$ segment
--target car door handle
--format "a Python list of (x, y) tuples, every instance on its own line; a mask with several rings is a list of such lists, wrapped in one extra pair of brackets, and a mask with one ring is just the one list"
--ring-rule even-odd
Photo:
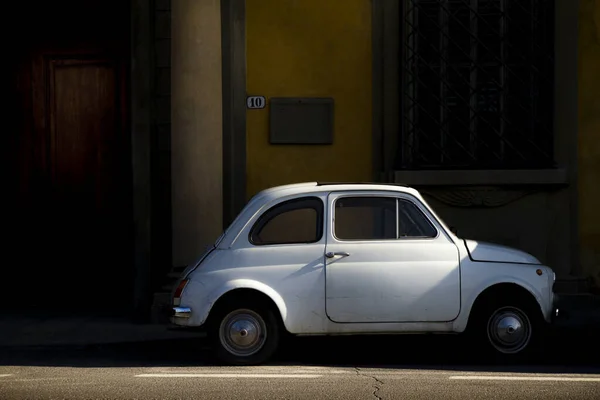
[(325, 254), (327, 258), (332, 258), (336, 256), (344, 256), (346, 257), (350, 255), (348, 252), (328, 252)]

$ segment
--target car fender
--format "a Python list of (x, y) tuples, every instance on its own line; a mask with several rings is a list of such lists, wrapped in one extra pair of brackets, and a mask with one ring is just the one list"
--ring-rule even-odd
[(501, 275), (483, 281), (477, 288), (472, 290), (468, 294), (463, 293), (463, 306), (461, 314), (455, 321), (454, 326), (454, 330), (460, 332), (465, 331), (474, 304), (477, 299), (484, 291), (497, 284), (516, 284), (529, 292), (535, 299), (542, 312), (546, 318), (544, 306), (545, 302), (541, 292), (525, 280), (513, 276), (505, 275)]
[(285, 324), (287, 313), (287, 307), (282, 297), (271, 287), (259, 281), (248, 279), (234, 279), (236, 280), (231, 280), (216, 288), (207, 295), (198, 313), (203, 323), (205, 322), (213, 307), (216, 302), (225, 295), (230, 292), (237, 289), (253, 289), (269, 297), (275, 304), (281, 316), (282, 320)]

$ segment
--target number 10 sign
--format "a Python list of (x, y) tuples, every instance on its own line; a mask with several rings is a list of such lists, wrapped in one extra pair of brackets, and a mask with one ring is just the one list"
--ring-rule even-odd
[(247, 108), (250, 109), (261, 109), (265, 108), (266, 104), (266, 100), (264, 96), (250, 96), (248, 97), (247, 98)]

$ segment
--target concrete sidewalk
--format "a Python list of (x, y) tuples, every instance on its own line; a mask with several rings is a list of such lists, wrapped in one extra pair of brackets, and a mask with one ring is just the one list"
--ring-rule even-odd
[(202, 337), (200, 333), (177, 330), (170, 330), (167, 325), (159, 324), (143, 324), (135, 323), (126, 318), (112, 317), (39, 317), (0, 316), (0, 348), (9, 347), (66, 346), (80, 346), (104, 344), (169, 340), (183, 338), (189, 339), (195, 336)]

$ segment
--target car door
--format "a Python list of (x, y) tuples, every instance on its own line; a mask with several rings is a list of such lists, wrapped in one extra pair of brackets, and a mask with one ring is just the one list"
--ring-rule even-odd
[(358, 192), (332, 193), (328, 196), (329, 216), (327, 226), (327, 240), (325, 253), (326, 273), (326, 312), (329, 319), (339, 323), (429, 322), (450, 321), (458, 315), (460, 308), (460, 266), (458, 249), (420, 200), (409, 194), (398, 192)]

